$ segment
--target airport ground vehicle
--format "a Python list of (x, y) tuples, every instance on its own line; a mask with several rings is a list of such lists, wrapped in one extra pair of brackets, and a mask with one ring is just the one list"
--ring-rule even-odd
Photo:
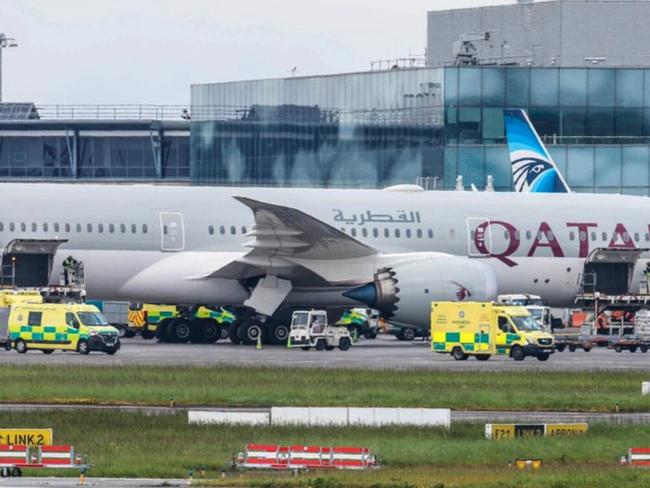
[(487, 360), (494, 354), (511, 356), (517, 362), (528, 356), (534, 356), (541, 361), (546, 361), (554, 351), (552, 336), (541, 329), (541, 327), (524, 307), (499, 305), (488, 302), (431, 302), (431, 326), (432, 350), (441, 353), (450, 353), (455, 360), (465, 360), (472, 354), (479, 360)]
[(539, 295), (523, 294), (506, 294), (504, 295), (499, 295), (497, 299), (497, 304), (520, 306), (525, 307), (534, 319), (538, 321), (544, 330), (548, 332), (552, 332), (552, 323), (553, 319), (550, 307), (547, 306)]
[(312, 347), (319, 351), (326, 350), (331, 351), (337, 347), (344, 352), (352, 346), (352, 337), (347, 327), (335, 324), (332, 325), (328, 323), (327, 314), (326, 310), (293, 311), (291, 323), (291, 331), (289, 337), (288, 347), (292, 348), (299, 347), (304, 350), (308, 350)]
[(405, 341), (412, 341), (417, 338), (421, 338), (424, 340), (428, 338), (430, 333), (430, 326), (426, 325), (423, 325), (415, 327), (410, 327), (393, 324), (390, 324), (387, 333), (395, 336), (398, 340)]
[(377, 313), (371, 309), (359, 308), (352, 309), (346, 309), (337, 323), (339, 325), (344, 325), (349, 329), (352, 336), (356, 340), (363, 336), (367, 339), (376, 339), (378, 332), (378, 317)]
[(120, 347), (118, 331), (110, 325), (95, 306), (78, 303), (45, 303), (36, 299), (32, 301), (23, 301), (0, 308), (0, 336), (5, 345), (9, 344), (19, 353), (24, 353), (31, 349), (40, 350), (47, 355), (55, 350), (76, 351), (83, 355), (95, 351), (101, 351), (111, 355), (116, 353)]
[(174, 305), (154, 304), (131, 304), (129, 308), (128, 319), (129, 328), (134, 334), (138, 332), (146, 339), (156, 337), (162, 342), (199, 342), (204, 343), (215, 342), (220, 339), (227, 339), (228, 326), (236, 321), (236, 317), (232, 312), (222, 307), (214, 309), (203, 307), (191, 309), (185, 309)]

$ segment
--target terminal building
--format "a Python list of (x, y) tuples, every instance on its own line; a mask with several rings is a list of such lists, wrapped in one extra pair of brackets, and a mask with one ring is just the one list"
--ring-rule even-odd
[[(49, 179), (176, 182), (202, 185), (352, 187), (374, 188), (403, 183), (425, 182), (427, 186), (452, 190), (459, 174), (466, 185), (484, 188), (488, 174), (493, 176), (496, 190), (511, 190), (510, 166), (505, 144), (502, 111), (513, 106), (525, 108), (573, 190), (650, 195), (650, 56), (644, 53), (650, 37), (643, 20), (650, 17), (650, 2), (615, 0), (555, 0), (542, 2), (520, 1), (511, 5), (429, 12), (427, 16), (427, 46), (425, 59), (391, 63), (366, 72), (192, 85), (190, 111), (172, 110), (174, 121), (160, 116), (131, 120), (102, 116), (92, 120), (61, 117), (49, 121), (49, 112), (38, 109), (40, 120), (0, 121), (0, 179), (44, 178)], [(48, 138), (44, 130), (58, 130), (56, 152), (42, 143), (31, 152), (2, 149), (20, 142), (18, 133), (25, 130), (26, 137)]]

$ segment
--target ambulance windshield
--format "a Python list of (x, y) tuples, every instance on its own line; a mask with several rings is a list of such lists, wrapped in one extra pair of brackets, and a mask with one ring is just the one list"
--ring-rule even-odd
[(510, 316), (511, 319), (516, 327), (518, 331), (537, 331), (542, 330), (539, 323), (531, 316)]
[(93, 312), (77, 312), (77, 315), (82, 324), (88, 326), (102, 326), (109, 325), (108, 323), (102, 314)]

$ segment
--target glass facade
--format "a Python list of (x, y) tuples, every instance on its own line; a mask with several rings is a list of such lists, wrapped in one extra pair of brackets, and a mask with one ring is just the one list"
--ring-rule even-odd
[(8, 181), (20, 179), (38, 179), (51, 180), (82, 179), (155, 181), (159, 180), (188, 181), (190, 175), (189, 124), (171, 124), (168, 131), (161, 125), (152, 130), (147, 126), (147, 130), (131, 122), (119, 122), (85, 123), (81, 121), (65, 122), (65, 130), (61, 130), (60, 123), (44, 124), (40, 121), (0, 122), (0, 179)]
[(649, 169), (650, 165), (650, 69), (620, 68), (581, 68), (445, 67), (444, 84), (445, 116), (445, 165), (444, 186), (453, 189), (457, 173), (462, 175), (466, 185), (473, 183), (478, 187), (485, 186), (485, 175), (492, 174), (497, 190), (511, 190), (511, 177), (505, 139), (502, 109), (508, 107), (525, 108), (536, 128), (572, 189), (585, 192), (611, 192), (650, 195)]

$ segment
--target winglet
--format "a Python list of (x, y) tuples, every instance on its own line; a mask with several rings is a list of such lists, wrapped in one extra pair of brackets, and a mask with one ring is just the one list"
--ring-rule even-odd
[(504, 109), (504, 118), (506, 135), (510, 156), (513, 178), (513, 184), (516, 192), (548, 193), (571, 193), (570, 189), (534, 128), (527, 115), (523, 109)]

